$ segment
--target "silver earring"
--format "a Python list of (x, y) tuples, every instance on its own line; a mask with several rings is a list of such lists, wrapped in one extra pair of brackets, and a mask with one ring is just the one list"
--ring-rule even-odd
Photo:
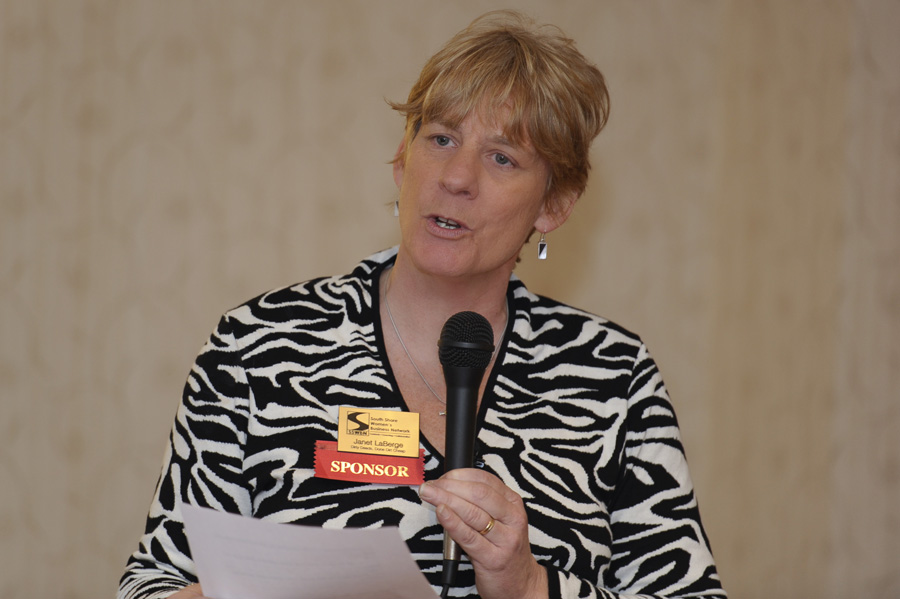
[(538, 243), (538, 260), (547, 260), (547, 243), (545, 240), (545, 233), (542, 232), (540, 239)]
[(393, 216), (396, 217), (400, 216), (399, 215), (399, 201), (395, 201), (394, 204), (394, 212)]

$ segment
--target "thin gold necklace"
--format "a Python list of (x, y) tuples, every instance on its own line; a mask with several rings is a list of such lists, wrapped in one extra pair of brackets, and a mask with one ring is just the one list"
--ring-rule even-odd
[[(385, 287), (384, 300), (388, 316), (394, 331), (403, 350), (414, 369), (429, 390), (439, 403), (446, 406), (446, 400), (442, 399), (426, 379), (408, 350), (392, 315), (388, 295), (390, 284), (390, 274), (387, 274), (388, 283)], [(494, 350), (492, 357), (493, 362), (498, 352), (508, 325), (509, 311), (507, 306), (505, 324), (499, 340)], [(446, 410), (439, 411), (439, 416), (446, 416)]]

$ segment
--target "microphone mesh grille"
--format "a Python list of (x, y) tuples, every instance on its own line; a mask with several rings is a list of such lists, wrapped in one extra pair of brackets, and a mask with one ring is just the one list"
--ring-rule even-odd
[[(441, 364), (445, 366), (478, 368), (485, 369), (490, 362), (494, 348), (493, 330), (486, 318), (476, 312), (466, 311), (455, 314), (448, 319), (443, 327), (439, 342), (439, 354)], [(481, 347), (460, 347), (460, 344), (475, 344)]]

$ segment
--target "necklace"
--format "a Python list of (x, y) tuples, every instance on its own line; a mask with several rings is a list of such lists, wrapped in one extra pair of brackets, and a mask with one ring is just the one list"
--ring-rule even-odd
[[(420, 370), (405, 344), (393, 317), (392, 314), (388, 297), (388, 293), (390, 285), (385, 285), (384, 299), (386, 310), (393, 329), (403, 350), (412, 366), (426, 386), (439, 403), (446, 406), (446, 401), (439, 396)], [(505, 324), (503, 330), (494, 350), (491, 361), (493, 361), (498, 352), (508, 325), (509, 311), (507, 306)], [(438, 412), (439, 416), (446, 416), (446, 409)], [(388, 282), (391, 277), (388, 276)]]

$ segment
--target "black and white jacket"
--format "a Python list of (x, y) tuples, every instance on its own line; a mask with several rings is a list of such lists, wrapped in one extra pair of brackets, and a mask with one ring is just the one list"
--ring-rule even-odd
[[(148, 516), (145, 533), (120, 582), (119, 599), (156, 599), (197, 580), (182, 525), (182, 502), (273, 521), (335, 528), (397, 526), (421, 570), (439, 590), (443, 535), (432, 508), (418, 498), (416, 487), (364, 484), (313, 477), (315, 441), (336, 439), (339, 406), (406, 410), (386, 356), (378, 315), (378, 277), (397, 254), (394, 248), (367, 258), (347, 276), (317, 279), (265, 294), (225, 314), (190, 372), (165, 455), (163, 470)], [(675, 416), (656, 365), (638, 337), (601, 318), (533, 294), (514, 276), (507, 291), (511, 317), (496, 364), (490, 373), (477, 421), (477, 462), (525, 498), (533, 555), (548, 568), (551, 598), (626, 597), (630, 596), (725, 598), (700, 520)], [(474, 572), (464, 557), (452, 596), (475, 598)], [(443, 474), (443, 459), (423, 437), (427, 481)]]

